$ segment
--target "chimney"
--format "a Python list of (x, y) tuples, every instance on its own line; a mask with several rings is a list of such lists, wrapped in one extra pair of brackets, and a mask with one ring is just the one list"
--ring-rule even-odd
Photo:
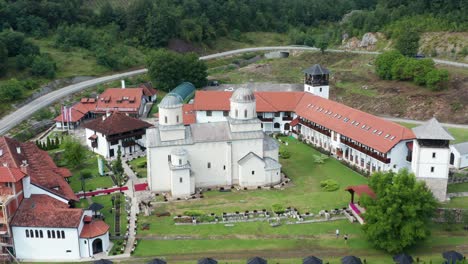
[(16, 148), (18, 154), (21, 154), (21, 148), (19, 147)]
[(102, 116), (102, 120), (103, 122), (106, 118), (107, 114)]
[(121, 88), (123, 89), (127, 88), (125, 86), (125, 80), (121, 80)]

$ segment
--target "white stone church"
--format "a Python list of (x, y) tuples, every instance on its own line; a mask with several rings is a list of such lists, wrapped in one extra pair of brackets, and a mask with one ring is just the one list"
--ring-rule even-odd
[(151, 190), (158, 192), (170, 192), (173, 197), (185, 197), (194, 193), (196, 188), (237, 185), (243, 187), (254, 187), (278, 184), (281, 180), (281, 166), (278, 161), (278, 153), (279, 147), (276, 141), (265, 134), (262, 129), (261, 122), (257, 117), (255, 95), (249, 88), (239, 88), (232, 95), (230, 99), (230, 112), (224, 121), (205, 123), (196, 123), (184, 126), (184, 116), (182, 99), (176, 94), (168, 94), (159, 105), (159, 123), (153, 128), (147, 130), (148, 183)]

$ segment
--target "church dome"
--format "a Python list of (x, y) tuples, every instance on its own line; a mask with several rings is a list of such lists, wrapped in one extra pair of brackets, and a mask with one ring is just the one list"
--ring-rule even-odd
[(232, 95), (230, 100), (233, 102), (243, 103), (254, 102), (255, 100), (255, 96), (252, 90), (247, 88), (245, 88), (241, 87), (243, 88), (238, 88)]
[(164, 97), (159, 105), (160, 108), (174, 108), (181, 107), (182, 105), (182, 100), (180, 96), (179, 95), (170, 93)]

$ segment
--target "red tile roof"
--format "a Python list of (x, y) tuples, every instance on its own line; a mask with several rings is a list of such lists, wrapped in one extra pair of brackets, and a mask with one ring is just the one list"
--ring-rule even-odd
[(92, 221), (84, 224), (80, 236), (80, 238), (92, 238), (103, 235), (109, 230), (109, 227), (104, 221), (100, 220), (94, 220)]
[(358, 185), (356, 186), (347, 186), (349, 187), (345, 188), (345, 191), (353, 192), (360, 196), (362, 196), (362, 194), (365, 194), (369, 196), (374, 199), (377, 197), (373, 190), (367, 185)]
[(82, 126), (85, 128), (102, 133), (105, 135), (112, 135), (147, 128), (152, 126), (151, 124), (136, 118), (128, 116), (125, 114), (119, 112), (115, 112), (110, 115), (103, 120), (103, 118), (98, 118), (87, 123)]
[[(294, 112), (300, 116), (370, 147), (385, 154), (402, 140), (409, 140), (415, 137), (413, 132), (409, 129), (400, 125), (333, 101), (309, 93), (301, 92), (255, 92), (257, 108), (257, 112), (268, 112), (287, 111)], [(233, 92), (217, 91), (197, 91), (195, 95), (194, 109), (204, 111), (209, 110), (228, 111), (230, 107), (230, 97)], [(349, 122), (343, 122), (346, 118)]]
[(69, 208), (68, 204), (59, 201), (45, 194), (37, 195), (39, 194), (34, 194), (29, 198), (23, 199), (11, 222), (11, 226), (32, 227), (42, 227), (65, 228), (77, 228), (80, 224), (83, 213), (83, 209)]
[(192, 104), (184, 104), (183, 107), (183, 119), (184, 125), (187, 125), (191, 124), (196, 123), (196, 113), (194, 110), (194, 105)]
[[(87, 114), (94, 111), (96, 107), (96, 102), (94, 98), (82, 98), (82, 100), (78, 103), (77, 103), (70, 108), (66, 108), (72, 110), (66, 110), (68, 112), (64, 114), (65, 110), (64, 109), (62, 109), (62, 113), (54, 119), (54, 121), (59, 122), (68, 122), (69, 119), (71, 123), (72, 122), (76, 122), (79, 121)], [(85, 103), (83, 99), (87, 99)]]
[(123, 89), (119, 88), (107, 88), (99, 97), (97, 101), (96, 112), (104, 113), (107, 111), (116, 111), (130, 113), (137, 113), (140, 107), (142, 102), (143, 92), (143, 88), (127, 88)]
[(153, 96), (157, 94), (157, 90), (153, 88), (151, 84), (147, 83), (145, 84), (141, 84), (140, 87), (141, 88), (143, 89), (143, 94), (146, 96)]
[(2, 167), (0, 167), (0, 183), (14, 183), (20, 181), (24, 176), (25, 178), (26, 174), (18, 168)]
[[(5, 164), (7, 167), (20, 169), (22, 162), (26, 160), (27, 166), (23, 168), (26, 174), (31, 177), (31, 183), (32, 183), (45, 189), (50, 192), (69, 200), (78, 200), (71, 188), (64, 178), (71, 176), (71, 172), (67, 168), (58, 168), (47, 152), (40, 149), (32, 142), (21, 143), (13, 139), (6, 137), (0, 137), (0, 149), (4, 152), (0, 157), (0, 164)], [(17, 149), (18, 147), (21, 153), (18, 153)]]
[(395, 123), (347, 106), (343, 104), (317, 96), (307, 93), (306, 92), (297, 106), (296, 105), (295, 113), (300, 116), (354, 140), (357, 141), (382, 153), (386, 153), (392, 149), (396, 144), (402, 140), (409, 140), (415, 137), (412, 130)]

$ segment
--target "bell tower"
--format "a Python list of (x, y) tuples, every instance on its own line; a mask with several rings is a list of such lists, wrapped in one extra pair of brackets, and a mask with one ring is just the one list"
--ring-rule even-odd
[(330, 71), (318, 64), (316, 64), (302, 72), (305, 74), (304, 81), (304, 91), (328, 99), (329, 97), (329, 77)]
[(426, 123), (412, 129), (416, 137), (413, 141), (413, 148), (411, 168), (417, 179), (425, 181), (427, 186), (433, 193), (435, 198), (437, 198), (440, 202), (446, 200), (447, 185), (448, 179), (450, 154), (449, 141), (454, 139), (452, 135), (444, 129), (440, 123), (434, 118), (433, 118)]

